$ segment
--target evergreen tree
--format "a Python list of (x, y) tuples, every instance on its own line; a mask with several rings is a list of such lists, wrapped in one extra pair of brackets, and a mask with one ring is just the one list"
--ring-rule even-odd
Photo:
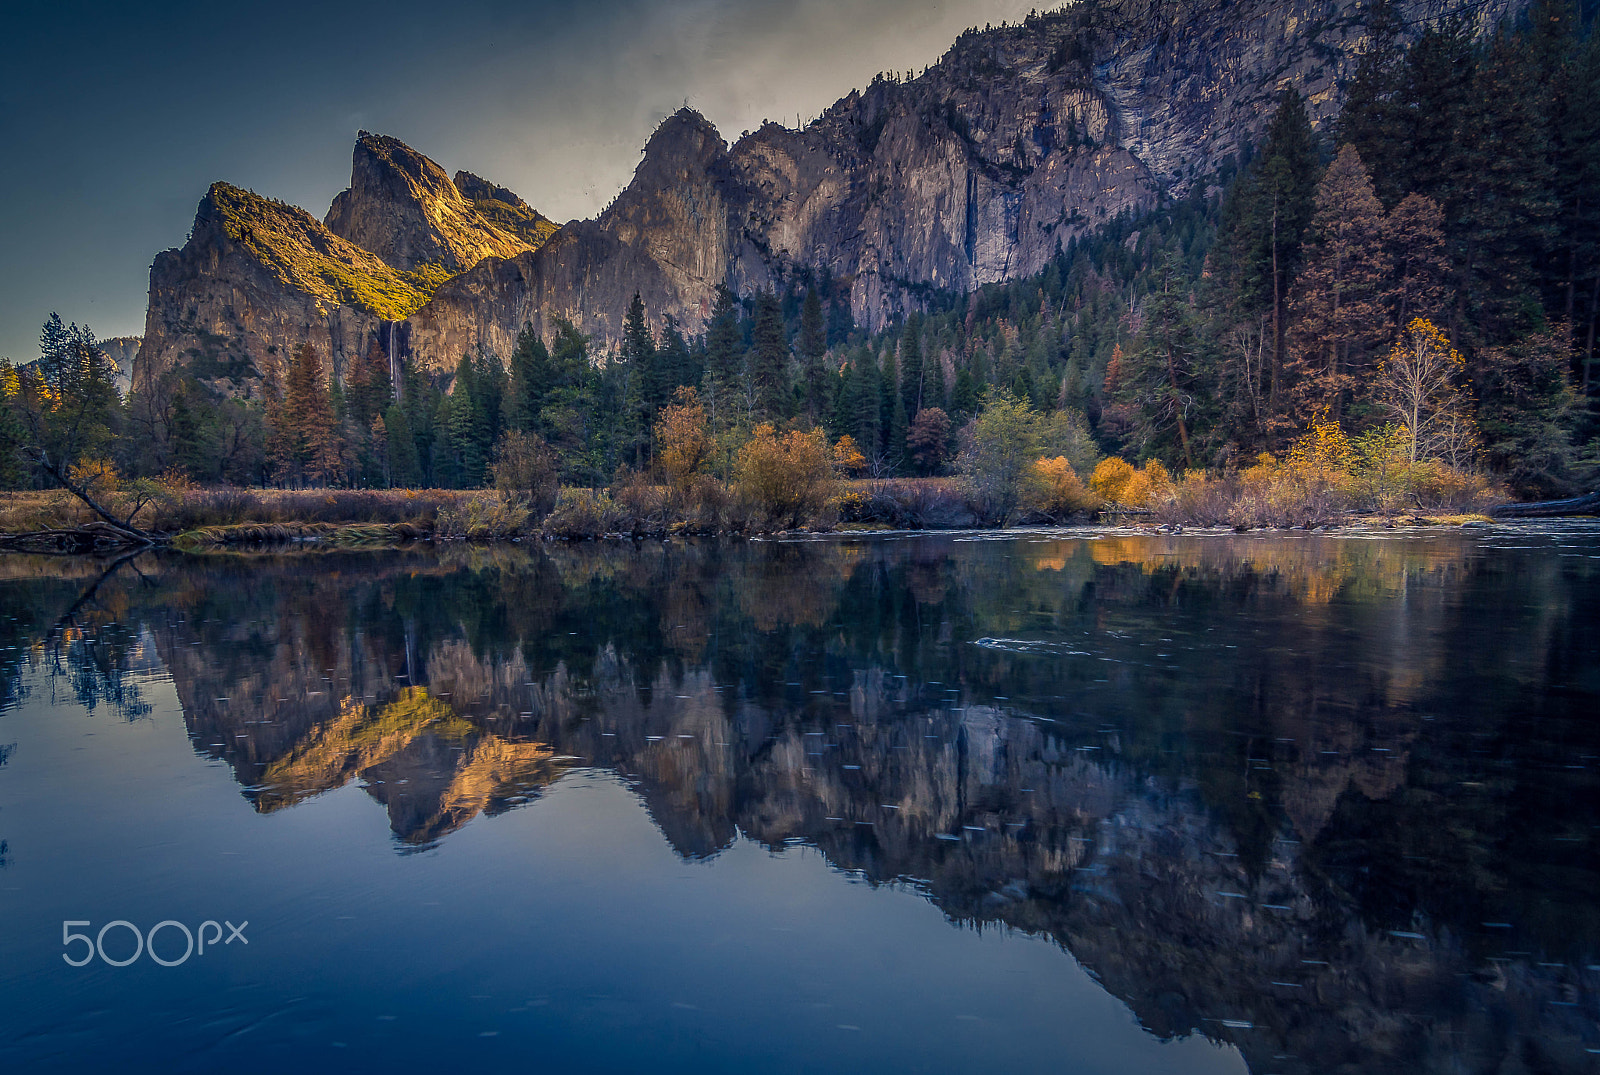
[(1384, 220), (1386, 259), (1392, 268), (1393, 276), (1386, 290), (1389, 301), (1387, 326), (1391, 337), (1417, 317), (1439, 322), (1453, 305), (1451, 270), (1446, 253), (1442, 211), (1436, 202), (1422, 195), (1410, 194), (1400, 201)]
[(1210, 460), (1204, 458), (1205, 417), (1212, 401), (1204, 375), (1207, 364), (1205, 345), (1187, 298), (1172, 285), (1178, 282), (1169, 278), (1167, 288), (1151, 296), (1145, 307), (1143, 328), (1134, 349), (1126, 355), (1113, 379), (1116, 398), (1136, 409), (1129, 441), (1141, 458), (1161, 458), (1188, 468)]
[(1459, 200), (1458, 259), (1462, 273), (1462, 299), (1479, 330), (1496, 342), (1511, 339), (1538, 326), (1526, 317), (1530, 306), (1537, 309), (1538, 268), (1547, 262), (1554, 246), (1556, 205), (1554, 161), (1546, 112), (1548, 98), (1537, 85), (1534, 56), (1526, 42), (1508, 33), (1493, 38), (1480, 68), (1462, 136), (1466, 194)]
[(719, 285), (717, 289), (712, 314), (707, 327), (706, 340), (706, 364), (704, 397), (713, 428), (719, 431), (728, 428), (737, 418), (735, 402), (741, 369), (739, 312), (736, 299), (726, 287)]
[(1369, 168), (1376, 192), (1386, 205), (1393, 206), (1408, 192), (1399, 185), (1404, 182), (1409, 126), (1404, 104), (1404, 51), (1401, 40), (1403, 25), (1393, 0), (1377, 0), (1367, 8), (1367, 48), (1362, 52), (1337, 122), (1338, 142), (1355, 148)]
[(790, 392), (789, 371), (789, 351), (780, 304), (772, 292), (764, 292), (757, 296), (750, 359), (750, 374), (754, 397), (753, 420), (758, 421), (775, 421), (784, 417)]
[(943, 359), (937, 344), (924, 358), (924, 380), (923, 403), (928, 407), (943, 409), (946, 405), (947, 398)]
[(479, 382), (478, 371), (470, 358), (464, 355), (457, 366), (454, 384), (447, 400), (444, 427), (447, 439), (448, 468), (452, 486), (471, 488), (480, 486), (486, 479), (489, 452), (492, 442), (486, 419), (486, 407), (479, 397), (486, 394)]
[(1591, 25), (1586, 42), (1573, 48), (1558, 82), (1561, 92), (1555, 104), (1556, 175), (1560, 246), (1555, 259), (1558, 317), (1574, 330), (1574, 348), (1578, 355), (1585, 395), (1592, 382), (1597, 317), (1600, 313), (1600, 32)]
[(657, 367), (660, 372), (660, 396), (656, 405), (658, 410), (672, 400), (678, 388), (684, 386), (693, 386), (700, 381), (700, 371), (696, 369), (694, 356), (688, 343), (682, 333), (679, 321), (671, 315), (665, 315), (661, 343), (657, 355)]
[(922, 409), (923, 373), (923, 362), (920, 342), (921, 328), (920, 318), (914, 313), (908, 317), (901, 336), (899, 364), (900, 368), (902, 403), (906, 414), (914, 416)]
[(827, 348), (827, 333), (820, 297), (815, 288), (808, 288), (801, 311), (798, 348), (805, 388), (807, 412), (814, 422), (826, 413), (830, 402), (829, 389), (831, 382), (836, 379), (823, 363)]
[(870, 348), (864, 345), (856, 349), (850, 364), (841, 398), (847, 400), (845, 433), (852, 435), (863, 452), (872, 457), (881, 453), (882, 437), (881, 377)]
[(1466, 20), (1458, 17), (1427, 29), (1407, 51), (1399, 94), (1405, 133), (1397, 144), (1406, 147), (1403, 156), (1392, 162), (1384, 177), (1385, 191), (1424, 194), (1441, 205), (1449, 222), (1459, 219), (1469, 195), (1469, 170), (1462, 141), (1466, 136), (1467, 112), (1477, 66), (1472, 30)]
[(21, 379), (9, 359), (0, 359), (0, 488), (11, 489), (19, 488), (22, 482), (23, 472), (22, 450), (24, 441), (24, 428), (19, 414), (21, 387)]
[(655, 414), (664, 399), (663, 393), (667, 379), (657, 367), (657, 351), (640, 294), (636, 292), (625, 315), (622, 348), (620, 356), (623, 395), (626, 401), (626, 418), (621, 432), (623, 453), (635, 469), (644, 470), (649, 464), (649, 440)]
[(524, 432), (537, 430), (547, 392), (557, 384), (557, 372), (543, 339), (528, 324), (519, 334), (509, 361), (509, 382), (505, 405), (505, 421), (508, 429)]
[(1386, 290), (1392, 276), (1385, 239), (1385, 216), (1357, 150), (1345, 145), (1319, 184), (1304, 258), (1305, 267), (1297, 278), (1291, 309), (1294, 325), (1291, 333), (1293, 413), (1302, 421), (1325, 408), (1336, 421), (1342, 416), (1368, 366), (1379, 356), (1386, 341)]
[(951, 413), (954, 420), (959, 424), (972, 416), (976, 411), (979, 401), (979, 390), (969, 364), (963, 364), (958, 368), (951, 399)]
[(909, 426), (909, 420), (901, 387), (901, 379), (897, 356), (891, 343), (890, 349), (886, 350), (881, 367), (882, 373), (881, 408), (882, 450), (891, 465), (896, 467), (905, 454), (905, 441)]
[(1298, 269), (1302, 236), (1312, 216), (1319, 169), (1316, 146), (1302, 97), (1289, 86), (1282, 93), (1261, 154), (1252, 162), (1249, 173), (1236, 185), (1224, 209), (1223, 234), (1219, 241), (1219, 262), (1238, 314), (1252, 316), (1265, 311), (1270, 323), (1269, 407), (1276, 413), (1282, 393), (1289, 286)]
[(397, 404), (391, 404), (382, 417), (389, 467), (389, 484), (399, 488), (415, 488), (421, 485), (423, 478), (415, 440), (406, 416), (405, 408)]

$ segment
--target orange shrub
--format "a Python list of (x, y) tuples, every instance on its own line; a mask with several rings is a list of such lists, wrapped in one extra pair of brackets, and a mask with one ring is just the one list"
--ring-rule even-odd
[(1086, 489), (1069, 462), (1063, 455), (1053, 458), (1038, 459), (1032, 466), (1037, 489), (1037, 509), (1057, 519), (1075, 513), (1092, 509), (1098, 500)]

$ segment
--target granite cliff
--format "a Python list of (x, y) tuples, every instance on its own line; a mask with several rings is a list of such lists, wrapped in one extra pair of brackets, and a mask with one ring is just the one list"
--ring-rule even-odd
[[(509, 192), (463, 172), (452, 183), (437, 165), (395, 140), (363, 133), (355, 149), (351, 188), (334, 200), (325, 227), (397, 272), (432, 273), (424, 303), (403, 311), (349, 302), (314, 318), (293, 281), (276, 295), (234, 285), (257, 274), (250, 264), (221, 262), (199, 222), (188, 246), (156, 259), (143, 363), (159, 370), (209, 340), (243, 360), (290, 341), (260, 335), (249, 325), (300, 326), (301, 336), (329, 346), (336, 370), (366, 336), (399, 321), (393, 344), (425, 369), (449, 369), (463, 352), (507, 352), (524, 324), (548, 334), (554, 317), (567, 318), (605, 343), (616, 339), (630, 295), (640, 292), (652, 317), (676, 316), (690, 331), (701, 328), (718, 284), (748, 294), (802, 267), (825, 268), (846, 286), (856, 321), (877, 328), (924, 301), (930, 290), (961, 291), (1038, 271), (1060, 246), (1119, 214), (1189, 190), (1261, 133), (1281, 86), (1299, 88), (1317, 125), (1326, 128), (1365, 40), (1366, 4), (1358, 0), (1088, 0), (1014, 26), (969, 31), (934, 65), (915, 78), (878, 78), (799, 130), (770, 123), (729, 145), (705, 118), (687, 108), (666, 119), (653, 134), (631, 183), (600, 215), (556, 230)], [(1400, 18), (1414, 31), (1460, 9), (1455, 0), (1399, 0)], [(1485, 0), (1472, 8), (1482, 28), (1516, 9), (1523, 0)]]

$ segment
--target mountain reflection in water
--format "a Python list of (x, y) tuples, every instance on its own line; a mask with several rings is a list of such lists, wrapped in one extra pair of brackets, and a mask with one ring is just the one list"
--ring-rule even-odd
[(999, 923), (1058, 941), (1161, 1038), (1196, 1032), (1238, 1045), (1254, 1071), (1586, 1071), (1600, 1049), (1600, 788), (1599, 529), (1575, 525), (1397, 536), (933, 536), (759, 542), (142, 558), (117, 566), (12, 557), (0, 561), (0, 706), (16, 704), (31, 670), (46, 671), (79, 702), (141, 719), (140, 670), (165, 669), (175, 684), (196, 753), (226, 762), (257, 812), (283, 811), (354, 781), (385, 807), (399, 851), (425, 851), (474, 818), (529, 804), (572, 769), (610, 769), (629, 781), (680, 856), (713, 857), (743, 834), (772, 848), (802, 842), (873, 882), (908, 881), (958, 923)]

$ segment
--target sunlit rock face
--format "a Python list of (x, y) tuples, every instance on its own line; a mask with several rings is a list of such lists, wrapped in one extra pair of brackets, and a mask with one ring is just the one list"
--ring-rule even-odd
[(526, 241), (486, 220), (439, 165), (395, 138), (361, 132), (353, 151), (351, 186), (335, 197), (324, 221), (330, 231), (373, 253), (397, 269), (413, 270), (433, 265), (454, 274), (488, 257), (508, 258), (532, 249)]
[[(843, 98), (801, 131), (769, 123), (729, 145), (707, 120), (687, 108), (666, 120), (650, 139), (632, 182), (597, 219), (571, 222), (544, 243), (555, 226), (534, 214), (485, 212), (498, 187), (463, 172), (454, 183), (438, 165), (395, 139), (363, 133), (354, 150), (351, 188), (338, 196), (326, 217), (327, 232), (419, 279), (359, 284), (329, 297), (318, 293), (317, 277), (274, 276), (246, 257), (225, 258), (201, 213), (189, 244), (156, 260), (143, 359), (156, 372), (200, 353), (256, 362), (295, 336), (330, 350), (335, 371), (374, 336), (427, 370), (451, 370), (463, 352), (507, 354), (524, 325), (548, 335), (555, 317), (566, 318), (606, 347), (620, 338), (622, 314), (636, 291), (657, 323), (672, 315), (691, 332), (703, 328), (718, 284), (747, 295), (802, 267), (830, 272), (847, 290), (855, 321), (875, 329), (922, 303), (929, 289), (958, 292), (1038, 272), (1064, 244), (1164, 195), (1181, 196), (1261, 135), (1282, 86), (1299, 88), (1317, 127), (1326, 132), (1365, 39), (1361, 0), (1091, 0), (1068, 10), (962, 36), (942, 59), (913, 80), (880, 80)], [(1413, 32), (1461, 7), (1454, 0), (1399, 0), (1399, 14)], [(1471, 9), (1482, 29), (1524, 5), (1525, 0), (1483, 0)]]

